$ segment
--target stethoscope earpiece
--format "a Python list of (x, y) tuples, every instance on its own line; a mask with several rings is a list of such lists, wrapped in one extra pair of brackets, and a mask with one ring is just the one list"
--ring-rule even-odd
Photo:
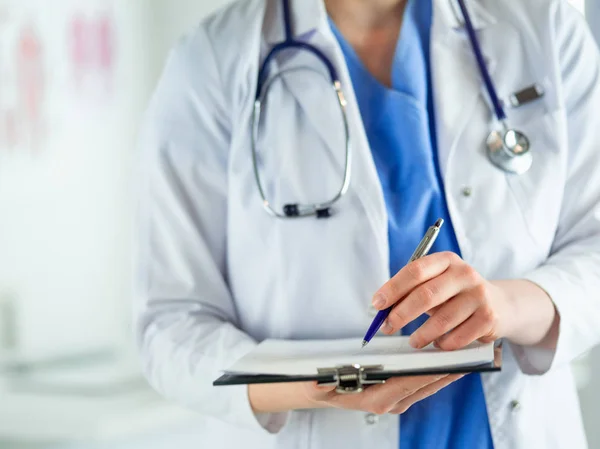
[(530, 142), (525, 134), (517, 130), (504, 128), (502, 131), (495, 131), (491, 132), (486, 141), (487, 153), (490, 160), (495, 166), (507, 172), (515, 174), (522, 174), (528, 171), (532, 165), (533, 159), (530, 149)]

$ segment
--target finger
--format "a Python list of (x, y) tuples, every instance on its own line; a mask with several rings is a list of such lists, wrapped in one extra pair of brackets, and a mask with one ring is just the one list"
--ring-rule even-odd
[(481, 303), (476, 298), (469, 294), (460, 294), (445, 303), (419, 328), (410, 336), (409, 343), (416, 348), (422, 348), (437, 340), (464, 322), (474, 314)]
[(391, 311), (387, 320), (388, 325), (384, 326), (384, 332), (390, 334), (395, 332), (423, 314), (440, 305), (462, 292), (474, 286), (479, 280), (479, 276), (475, 270), (468, 265), (461, 263), (462, 264), (453, 265), (440, 275), (420, 285), (408, 294), (405, 299), (395, 305)]
[(413, 395), (420, 390), (446, 377), (445, 374), (430, 376), (415, 376), (394, 378), (386, 381), (386, 388), (382, 388), (372, 391), (371, 395), (365, 397), (365, 401), (364, 405), (366, 409), (378, 414), (383, 414), (387, 413), (400, 401)]
[(335, 394), (328, 398), (328, 403), (334, 407), (355, 410), (360, 410), (367, 411), (378, 414), (386, 414), (396, 404), (401, 400), (413, 394), (422, 388), (441, 379), (445, 375), (434, 375), (432, 376), (420, 376), (400, 377), (387, 380), (384, 384), (380, 384), (372, 385), (361, 393), (348, 395), (340, 394)]
[(448, 376), (421, 389), (414, 394), (396, 404), (389, 412), (392, 414), (401, 414), (407, 411), (414, 404), (426, 398), (435, 394), (452, 383), (462, 378), (466, 374), (454, 374)]
[(448, 351), (460, 349), (465, 347), (475, 341), (482, 338), (489, 338), (494, 339), (495, 318), (492, 309), (488, 307), (480, 307), (471, 317), (453, 330), (440, 338), (437, 341), (441, 349)]
[(430, 316), (432, 316), (438, 310), (442, 307), (442, 305), (438, 305), (438, 306), (432, 308), (425, 313), (429, 315)]
[(409, 263), (379, 289), (375, 294), (373, 298), (373, 305), (376, 309), (381, 310), (388, 308), (410, 293), (415, 288), (425, 282), (438, 276), (449, 268), (452, 263), (458, 263), (460, 260), (459, 256), (454, 253), (448, 252), (441, 252), (426, 256)]

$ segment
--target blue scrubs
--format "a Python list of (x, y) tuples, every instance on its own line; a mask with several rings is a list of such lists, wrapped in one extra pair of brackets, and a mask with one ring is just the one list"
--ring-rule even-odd
[[(383, 189), (389, 220), (390, 272), (395, 273), (405, 265), (429, 226), (441, 217), (446, 221), (431, 252), (448, 250), (460, 254), (446, 205), (440, 173), (438, 168), (429, 64), (429, 45), (432, 16), (432, 0), (410, 0), (407, 7), (393, 63), (391, 89), (378, 82), (365, 68), (353, 49), (331, 21), (332, 28), (339, 41), (347, 63), (368, 139)], [(412, 406), (400, 419), (400, 449), (421, 449), (466, 448), (493, 449), (480, 374), (470, 374), (434, 395)], [(403, 328), (403, 334), (411, 334), (427, 319), (426, 314)]]

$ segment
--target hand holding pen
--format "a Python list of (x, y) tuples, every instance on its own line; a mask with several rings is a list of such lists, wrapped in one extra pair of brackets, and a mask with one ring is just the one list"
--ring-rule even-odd
[[(409, 342), (413, 348), (421, 349), (433, 343), (442, 350), (449, 351), (463, 348), (474, 342), (488, 343), (504, 338), (519, 344), (537, 344), (547, 336), (552, 337), (554, 330), (545, 334), (538, 332), (533, 333), (519, 321), (519, 299), (524, 292), (536, 297), (536, 285), (527, 281), (489, 281), (457, 254), (450, 251), (437, 252), (425, 258), (438, 234), (442, 221), (438, 220), (428, 231), (407, 265), (400, 270), (377, 291), (373, 299), (373, 305), (379, 311), (364, 339), (363, 346), (371, 340), (379, 329), (386, 335), (392, 335), (425, 313), (430, 316), (410, 337)], [(550, 314), (553, 307), (549, 297), (540, 295), (541, 306), (547, 307), (543, 314)], [(424, 260), (416, 262), (420, 257)]]
[[(412, 255), (409, 261), (409, 263), (427, 255), (439, 234), (440, 229), (443, 224), (443, 219), (438, 219), (434, 225), (430, 227)], [(383, 310), (380, 310), (375, 317), (364, 338), (362, 344), (364, 348), (377, 333), (389, 315), (394, 306), (393, 305)]]

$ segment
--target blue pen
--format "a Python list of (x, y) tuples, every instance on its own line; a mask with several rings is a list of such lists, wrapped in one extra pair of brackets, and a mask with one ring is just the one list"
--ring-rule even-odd
[[(440, 229), (444, 222), (443, 219), (438, 219), (434, 225), (430, 227), (423, 238), (411, 257), (409, 263), (420, 258), (425, 256), (429, 252), (439, 233)], [(377, 333), (394, 306), (391, 306), (386, 309), (379, 311), (375, 317), (364, 338), (362, 344), (364, 348)]]

